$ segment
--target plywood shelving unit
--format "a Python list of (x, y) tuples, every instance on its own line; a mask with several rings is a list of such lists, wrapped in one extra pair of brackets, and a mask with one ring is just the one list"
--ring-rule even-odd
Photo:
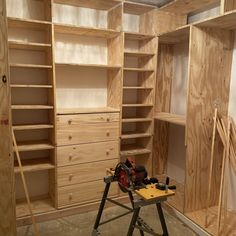
[[(234, 37), (236, 26), (236, 0), (198, 0), (191, 1), (175, 0), (161, 8), (132, 1), (110, 0), (19, 0), (23, 9), (18, 9), (18, 0), (7, 1), (7, 16), (10, 86), (12, 122), (29, 188), (34, 213), (41, 219), (48, 216), (78, 212), (82, 209), (96, 207), (102, 193), (104, 185), (102, 181), (106, 168), (113, 167), (120, 161), (128, 157), (134, 158), (137, 164), (145, 164), (150, 176), (155, 175), (162, 181), (168, 175), (171, 179), (171, 184), (177, 185), (176, 195), (169, 200), (169, 204), (210, 233), (215, 234), (216, 216), (222, 148), (219, 144), (214, 166), (213, 183), (215, 190), (212, 194), (210, 212), (211, 223), (206, 229), (202, 219), (205, 213), (206, 193), (206, 181), (208, 176), (212, 121), (215, 105), (221, 115), (227, 115), (230, 76)], [(25, 199), (19, 173), (19, 167), (15, 159), (12, 171), (15, 176), (15, 189), (16, 215), (18, 224), (24, 224), (29, 218), (29, 213)], [(235, 232), (234, 213), (228, 212), (228, 220), (222, 221), (222, 232)], [(122, 197), (116, 187), (112, 189), (112, 195), (118, 198)], [(206, 18), (204, 11), (215, 9), (211, 16)], [(196, 20), (195, 14), (200, 15), (200, 20)]]

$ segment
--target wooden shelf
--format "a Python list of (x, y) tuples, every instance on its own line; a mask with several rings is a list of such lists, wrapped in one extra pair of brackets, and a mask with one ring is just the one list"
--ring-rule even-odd
[(129, 156), (133, 155), (133, 156), (137, 155), (150, 154), (151, 152), (151, 150), (136, 145), (130, 144), (126, 145), (122, 145), (121, 148), (120, 155), (123, 157)]
[(162, 34), (158, 37), (159, 41), (159, 43), (173, 44), (180, 43), (186, 41), (188, 41), (190, 36), (190, 25), (188, 25), (183, 27), (182, 27), (175, 30), (176, 31), (169, 32)]
[(11, 105), (11, 109), (16, 110), (46, 110), (55, 108), (53, 106), (43, 105)]
[[(34, 214), (47, 213), (45, 212), (55, 211), (55, 209), (52, 204), (52, 202), (50, 198), (45, 198), (41, 199), (31, 200), (32, 209)], [(23, 217), (28, 216), (30, 215), (28, 206), (26, 202), (20, 201), (22, 202), (16, 202), (16, 217), (19, 218)]]
[(62, 4), (74, 6), (78, 7), (89, 8), (100, 10), (108, 10), (112, 8), (121, 3), (121, 1), (119, 0), (95, 0), (97, 1), (91, 0), (54, 0), (53, 2), (58, 4)]
[(150, 69), (140, 68), (124, 68), (124, 71), (135, 72), (154, 72), (154, 69)]
[(151, 57), (155, 55), (155, 53), (151, 53), (139, 52), (126, 51), (124, 52), (125, 56), (134, 57)]
[(11, 84), (10, 87), (13, 88), (41, 88), (44, 89), (42, 88), (50, 89), (54, 87), (51, 85), (31, 85), (17, 84)]
[(153, 104), (123, 104), (122, 107), (153, 107)]
[(171, 123), (183, 126), (187, 125), (186, 124), (186, 118), (184, 116), (168, 113), (160, 112), (162, 113), (158, 113), (155, 115), (155, 119), (168, 122)]
[(67, 34), (82, 35), (96, 37), (100, 37), (110, 39), (108, 38), (113, 38), (119, 35), (121, 33), (119, 32), (114, 30), (108, 29), (90, 28), (86, 27), (82, 27), (71, 25), (59, 24), (55, 24), (54, 28), (56, 33)]
[(26, 68), (41, 69), (51, 69), (52, 67), (52, 65), (44, 65), (30, 64), (14, 63), (10, 63), (10, 67), (15, 67)]
[(57, 110), (57, 114), (59, 115), (76, 114), (82, 114), (99, 113), (116, 113), (121, 111), (118, 109), (113, 108), (109, 107), (98, 107), (96, 108), (58, 108)]
[(154, 89), (152, 87), (138, 86), (126, 86), (122, 88), (125, 90), (149, 90)]
[(203, 9), (210, 6), (214, 4), (218, 4), (219, 2), (219, 0), (203, 0), (193, 1), (189, 0), (185, 1), (181, 0), (174, 0), (159, 9), (159, 10), (176, 14), (183, 15), (188, 14), (197, 10)]
[(134, 40), (144, 40), (151, 39), (155, 37), (155, 35), (145, 34), (140, 33), (136, 32), (125, 32), (125, 39)]
[(49, 124), (35, 124), (33, 125), (13, 125), (13, 129), (16, 131), (28, 130), (32, 130), (45, 129), (50, 129), (54, 128), (54, 126)]
[(56, 66), (72, 66), (83, 67), (92, 68), (111, 69), (119, 69), (122, 67), (120, 66), (109, 65), (93, 64), (84, 64), (68, 63), (56, 63)]
[(137, 131), (135, 132), (128, 132), (121, 135), (121, 139), (128, 139), (141, 138), (150, 137), (153, 135), (149, 133), (138, 133)]
[(141, 122), (152, 122), (153, 119), (149, 118), (126, 118), (122, 119), (123, 124), (124, 123), (128, 123)]
[[(22, 163), (23, 171), (26, 172), (34, 172), (38, 171), (54, 169), (56, 167), (51, 163), (49, 158), (36, 158), (38, 159), (23, 160)], [(20, 173), (20, 167), (19, 167), (17, 162), (15, 160), (14, 172), (16, 173)]]
[(10, 40), (9, 42), (8, 40), (9, 48), (12, 49), (16, 49), (31, 50), (42, 51), (47, 50), (51, 48), (51, 44), (34, 43), (25, 42), (15, 41)]
[(19, 152), (35, 151), (40, 150), (47, 150), (54, 149), (54, 146), (52, 145), (47, 141), (41, 140), (43, 141), (33, 141), (21, 142), (17, 142), (17, 144)]
[(152, 5), (142, 4), (143, 3), (128, 2), (124, 2), (124, 13), (128, 14), (137, 15), (141, 15), (153, 10), (157, 9), (157, 7)]
[(11, 17), (8, 17), (8, 27), (26, 28), (29, 28), (35, 30), (45, 30), (45, 27), (51, 27), (51, 22), (36, 20), (27, 19)]
[(223, 29), (228, 30), (235, 30), (236, 28), (236, 23), (235, 25), (236, 19), (236, 10), (233, 11), (229, 12), (228, 12), (223, 15), (215, 17), (210, 18), (206, 20), (200, 21), (193, 24), (194, 25), (201, 27), (210, 27)]

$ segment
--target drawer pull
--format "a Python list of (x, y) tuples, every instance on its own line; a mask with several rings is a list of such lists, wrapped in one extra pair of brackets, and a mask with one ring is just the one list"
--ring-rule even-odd
[(72, 124), (72, 120), (70, 120), (72, 119), (68, 120), (68, 124), (71, 125)]
[(71, 192), (69, 195), (69, 200), (72, 200), (73, 196), (73, 194)]
[(73, 175), (74, 174), (70, 174), (69, 177), (69, 181), (72, 181)]
[(110, 118), (109, 117), (106, 119), (108, 123), (109, 121), (110, 123)]
[(110, 153), (110, 151), (108, 150), (106, 150), (106, 155), (109, 155)]
[(72, 160), (73, 157), (71, 153), (69, 156), (69, 161), (73, 161)]
[(106, 133), (106, 136), (110, 136), (110, 132), (108, 130)]
[(68, 138), (70, 141), (72, 138), (71, 134)]

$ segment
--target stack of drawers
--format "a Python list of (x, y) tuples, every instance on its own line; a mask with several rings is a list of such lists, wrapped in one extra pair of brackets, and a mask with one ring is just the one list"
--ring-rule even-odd
[[(106, 175), (106, 168), (115, 167), (118, 162), (119, 154), (119, 113), (100, 113), (98, 114), (88, 114), (58, 115), (57, 118), (57, 191), (58, 207), (64, 207), (75, 204), (79, 204), (92, 201), (100, 200), (104, 189), (103, 177)], [(118, 191), (117, 187), (111, 189), (111, 195), (117, 195)]]

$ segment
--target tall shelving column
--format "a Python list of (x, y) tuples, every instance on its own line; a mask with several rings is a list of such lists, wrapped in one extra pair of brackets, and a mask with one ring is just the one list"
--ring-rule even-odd
[(123, 2), (123, 29), (125, 37), (123, 75), (123, 96), (122, 109), (121, 132), (121, 148), (120, 155), (123, 160), (128, 157), (134, 158), (137, 164), (145, 165), (150, 175), (152, 175), (152, 147), (153, 125), (153, 111), (155, 92), (156, 66), (157, 42), (155, 35), (155, 27), (154, 22), (156, 10), (154, 6), (147, 5), (130, 2)]
[[(12, 113), (12, 126), (15, 133), (23, 167), (28, 185), (30, 195), (33, 205), (33, 211), (37, 213), (50, 211), (54, 209), (55, 157), (55, 152), (54, 148), (55, 142), (55, 133), (54, 79), (53, 66), (52, 43), (51, 6), (51, 0), (37, 2), (29, 1), (20, 9), (15, 10), (18, 6), (17, 2), (7, 2), (8, 16), (8, 27), (9, 59), (12, 105), (11, 104)], [(15, 161), (15, 169), (16, 217), (23, 217), (29, 215), (24, 193), (19, 173), (20, 171), (17, 161)], [(34, 9), (34, 14), (29, 14), (28, 9)], [(34, 188), (38, 183), (38, 189)]]

